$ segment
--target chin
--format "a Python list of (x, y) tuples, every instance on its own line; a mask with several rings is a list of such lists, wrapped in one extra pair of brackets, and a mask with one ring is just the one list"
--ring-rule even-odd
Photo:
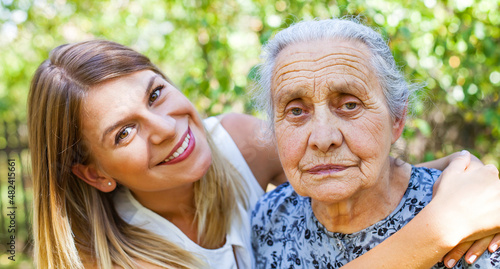
[(338, 203), (350, 199), (355, 193), (355, 191), (349, 188), (345, 188), (345, 186), (340, 186), (321, 186), (308, 190), (308, 194), (303, 196), (309, 196), (313, 200), (320, 202), (327, 203)]

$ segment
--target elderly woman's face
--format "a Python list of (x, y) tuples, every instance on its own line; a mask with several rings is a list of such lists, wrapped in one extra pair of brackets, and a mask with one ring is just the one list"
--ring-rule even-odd
[(400, 137), (404, 120), (394, 121), (390, 116), (383, 92), (370, 62), (370, 52), (361, 42), (337, 40), (322, 40), (295, 44), (287, 47), (278, 55), (272, 81), (271, 89), (275, 115), (274, 120), (276, 137), (281, 161), (288, 179), (298, 194), (320, 201), (329, 202), (339, 202), (346, 199), (354, 198), (377, 184), (379, 177), (388, 176), (390, 146)]

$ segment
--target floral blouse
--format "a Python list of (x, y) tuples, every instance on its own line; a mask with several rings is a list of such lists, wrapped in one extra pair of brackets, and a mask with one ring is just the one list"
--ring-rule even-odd
[[(330, 232), (317, 220), (312, 211), (310, 198), (297, 195), (289, 183), (283, 184), (262, 197), (257, 204), (251, 216), (252, 226), (252, 245), (256, 259), (257, 268), (339, 268), (370, 250), (400, 229), (420, 212), (430, 201), (432, 197), (432, 186), (442, 172), (433, 169), (413, 167), (408, 187), (401, 201), (395, 210), (386, 218), (367, 228), (352, 234), (346, 234)], [(500, 268), (500, 252), (498, 251), (492, 254), (487, 251), (472, 265), (468, 265), (462, 258), (454, 268)], [(432, 268), (447, 268), (442, 264), (437, 264)], [(407, 243), (411, 248), (411, 242)]]

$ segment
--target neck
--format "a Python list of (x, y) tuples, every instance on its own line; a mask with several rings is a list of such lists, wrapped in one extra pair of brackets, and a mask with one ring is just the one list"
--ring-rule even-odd
[(385, 166), (382, 170), (383, 171), (374, 185), (368, 188), (360, 190), (354, 195), (343, 201), (332, 203), (326, 203), (321, 201), (311, 200), (312, 209), (316, 217), (329, 231), (349, 234), (359, 231), (368, 227), (387, 217), (399, 204), (407, 188), (411, 172), (411, 166), (399, 160), (397, 165), (394, 164), (395, 160), (390, 158)]
[(177, 188), (163, 191), (153, 192), (143, 192), (135, 190), (131, 190), (132, 193), (135, 199), (145, 207), (151, 210), (169, 221), (179, 228), (185, 235), (189, 237), (192, 241), (197, 242), (197, 224), (194, 222), (196, 210), (194, 196), (194, 184), (189, 184)]

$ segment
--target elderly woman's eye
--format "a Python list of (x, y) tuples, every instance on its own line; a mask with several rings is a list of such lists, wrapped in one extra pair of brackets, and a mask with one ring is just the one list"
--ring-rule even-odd
[(291, 111), (292, 114), (296, 116), (298, 116), (302, 114), (303, 110), (299, 108), (292, 108)]
[(357, 106), (357, 104), (353, 102), (349, 103), (346, 103), (345, 106), (346, 109), (351, 110), (355, 109)]

